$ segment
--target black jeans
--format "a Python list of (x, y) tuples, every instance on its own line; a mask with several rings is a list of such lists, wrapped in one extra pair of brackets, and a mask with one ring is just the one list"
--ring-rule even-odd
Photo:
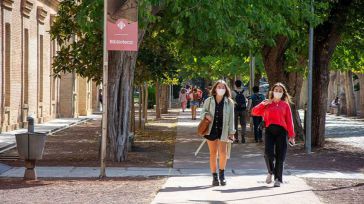
[(262, 117), (257, 116), (253, 116), (253, 120), (254, 130), (255, 141), (257, 141), (261, 139), (262, 139), (262, 131), (263, 130), (259, 129), (259, 126), (263, 119), (262, 118)]
[(286, 156), (287, 148), (287, 132), (283, 127), (276, 125), (271, 125), (266, 129), (265, 140), (265, 159), (269, 174), (274, 174), (274, 179), (278, 179), (281, 183), (282, 181), (283, 169), (284, 161)]
[(234, 112), (235, 116), (234, 118), (235, 120), (235, 126), (236, 132), (234, 138), (235, 136), (235, 140), (238, 140), (238, 125), (240, 121), (241, 129), (241, 135), (242, 141), (245, 141), (246, 129), (246, 110), (243, 111), (236, 111)]

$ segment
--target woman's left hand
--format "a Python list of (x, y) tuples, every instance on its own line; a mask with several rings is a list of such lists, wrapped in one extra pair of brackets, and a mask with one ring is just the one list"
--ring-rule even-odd
[(234, 141), (234, 134), (230, 134), (228, 137), (229, 140)]

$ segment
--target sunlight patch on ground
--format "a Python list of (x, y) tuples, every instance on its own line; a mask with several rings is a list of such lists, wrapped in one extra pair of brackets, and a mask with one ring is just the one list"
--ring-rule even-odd
[(172, 128), (176, 127), (176, 123), (156, 123), (154, 122), (147, 125), (148, 126), (161, 127), (165, 127)]
[(183, 128), (184, 127), (197, 127), (198, 123), (197, 124), (194, 120), (193, 122), (178, 122), (178, 126)]

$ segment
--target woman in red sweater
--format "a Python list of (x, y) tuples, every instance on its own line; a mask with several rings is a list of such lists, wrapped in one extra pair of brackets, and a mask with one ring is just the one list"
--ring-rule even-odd
[(293, 123), (292, 118), (292, 113), (290, 108), (291, 98), (287, 91), (286, 87), (281, 83), (276, 83), (270, 90), (268, 98), (252, 109), (252, 116), (262, 116), (265, 123), (266, 128), (265, 141), (265, 159), (267, 166), (268, 170), (268, 174), (266, 180), (268, 184), (272, 182), (272, 176), (274, 173), (274, 187), (279, 187), (282, 182), (283, 166), (286, 155), (287, 147), (287, 134), (290, 143), (294, 144), (295, 142), (294, 138), (295, 136)]

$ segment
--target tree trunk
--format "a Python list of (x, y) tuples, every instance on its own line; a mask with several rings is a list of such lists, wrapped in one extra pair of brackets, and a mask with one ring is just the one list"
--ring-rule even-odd
[(325, 132), (325, 125), (328, 93), (327, 93), (329, 78), (329, 63), (335, 48), (340, 40), (340, 37), (343, 31), (343, 28), (346, 23), (350, 5), (353, 3), (349, 0), (342, 0), (334, 4), (327, 20), (315, 28), (313, 66), (313, 96), (312, 101), (313, 105), (312, 112), (312, 145), (315, 147), (320, 147), (324, 146)]
[(339, 71), (339, 76), (338, 91), (338, 96), (340, 100), (340, 104), (339, 109), (337, 115), (342, 115), (340, 114), (346, 115), (347, 113), (347, 104), (345, 90), (344, 83), (345, 85), (345, 78), (344, 73), (340, 72)]
[(303, 140), (305, 134), (304, 131), (302, 124), (302, 120), (301, 119), (298, 111), (300, 99), (300, 94), (302, 89), (303, 81), (303, 76), (299, 73), (287, 73), (288, 82), (287, 85), (288, 91), (291, 95), (292, 96), (293, 104), (291, 104), (292, 114), (295, 131), (297, 137)]
[(146, 82), (144, 85), (144, 94), (143, 109), (143, 115), (144, 123), (147, 123), (148, 121), (148, 98), (149, 96), (148, 85)]
[(347, 103), (346, 105), (347, 109), (347, 116), (356, 116), (357, 114), (356, 115), (355, 97), (353, 87), (353, 76), (351, 71), (349, 71), (344, 73), (345, 79), (345, 84), (344, 82), (345, 90), (346, 101)]
[(274, 83), (280, 82), (284, 83), (286, 81), (284, 69), (284, 54), (287, 48), (288, 44), (288, 37), (284, 36), (278, 36), (276, 39), (276, 45), (273, 47), (268, 46), (264, 46), (262, 50), (263, 60), (264, 66), (268, 77), (268, 81), (271, 87)]
[[(234, 90), (235, 88), (235, 79), (234, 81), (235, 78), (236, 77), (232, 78), (228, 78), (227, 84), (228, 83), (231, 89)], [(236, 80), (238, 80), (237, 78)]]
[(138, 119), (139, 117), (138, 125), (138, 129), (141, 130), (142, 128), (142, 103), (144, 100), (143, 101), (144, 96), (144, 92), (143, 87), (141, 84), (139, 87), (139, 92), (138, 107)]
[(258, 86), (258, 88), (260, 84), (259, 81), (261, 79), (262, 75), (261, 71), (258, 71), (256, 68), (255, 72), (255, 76), (254, 77), (255, 81), (254, 82), (254, 86)]
[(109, 80), (108, 85), (108, 118), (107, 116), (108, 124), (108, 134), (110, 145), (110, 158), (114, 161), (123, 161), (127, 159), (127, 147), (128, 139), (130, 134), (129, 130), (130, 114), (130, 97), (133, 81), (135, 64), (137, 56), (137, 52), (132, 52), (110, 51), (109, 54), (109, 71), (108, 76)]
[(130, 106), (131, 106), (130, 110), (131, 114), (130, 112), (131, 117), (130, 130), (130, 132), (136, 133), (135, 132), (135, 106), (134, 93), (133, 95), (134, 91), (134, 86), (132, 86), (130, 97), (131, 97), (130, 101), (131, 100)]
[(360, 117), (363, 118), (364, 118), (364, 74), (358, 74), (359, 80), (360, 85), (359, 83), (360, 88), (359, 92), (360, 98)]
[(159, 81), (156, 81), (156, 86), (155, 84), (156, 93), (155, 91), (156, 97), (156, 120), (157, 120), (161, 119), (161, 115), (160, 100), (160, 86)]
[(160, 84), (160, 102), (161, 114), (164, 114), (168, 113), (167, 105), (166, 100), (167, 95), (166, 94), (166, 85), (162, 84), (161, 86)]
[(276, 39), (276, 46), (272, 47), (268, 46), (264, 46), (262, 50), (263, 56), (263, 60), (266, 72), (268, 77), (268, 81), (271, 86), (278, 82), (281, 82), (286, 85), (289, 93), (293, 98), (294, 104), (291, 104), (292, 113), (296, 136), (303, 139), (304, 134), (302, 125), (301, 120), (299, 116), (298, 110), (298, 106), (300, 95), (301, 90), (303, 82), (303, 76), (297, 73), (289, 73), (285, 71), (284, 66), (284, 54), (287, 48), (288, 42), (288, 38), (285, 36), (278, 36)]
[[(338, 76), (340, 76), (338, 71), (331, 71), (330, 74), (329, 86), (328, 91), (328, 98), (327, 107), (330, 107), (331, 103), (338, 95), (338, 81), (340, 77)], [(334, 109), (332, 108), (333, 109), (329, 109), (328, 113), (329, 112), (333, 114)]]
[(169, 99), (168, 101), (169, 97), (169, 86), (167, 85), (163, 85), (162, 87), (162, 91), (161, 96), (162, 94), (161, 101), (162, 107), (161, 105), (162, 110), (162, 114), (166, 114), (168, 113)]

